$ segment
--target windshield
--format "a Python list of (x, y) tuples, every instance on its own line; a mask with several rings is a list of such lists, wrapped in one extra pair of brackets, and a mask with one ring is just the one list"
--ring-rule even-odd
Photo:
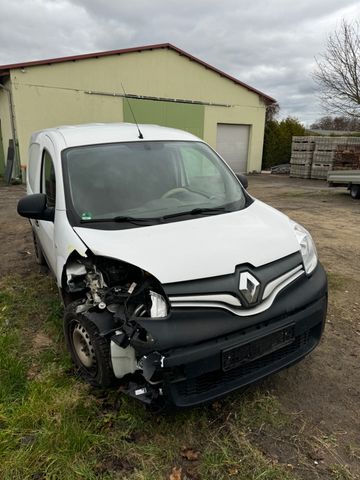
[(121, 143), (95, 145), (71, 148), (64, 152), (64, 168), (67, 179), (71, 208), (82, 223), (106, 220), (112, 221), (128, 219), (153, 220), (166, 217), (173, 218), (187, 212), (200, 215), (206, 211), (213, 213), (243, 209), (246, 199), (238, 181), (219, 157), (205, 144), (201, 142), (162, 141)]

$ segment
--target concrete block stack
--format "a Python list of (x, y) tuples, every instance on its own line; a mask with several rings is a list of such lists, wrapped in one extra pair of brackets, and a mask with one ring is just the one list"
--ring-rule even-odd
[(338, 146), (335, 156), (333, 167), (334, 170), (356, 170), (360, 169), (360, 138), (357, 138), (356, 144), (354, 141), (356, 139), (349, 139), (350, 141), (346, 144), (345, 148), (342, 146)]
[(334, 162), (335, 156), (338, 146), (341, 148), (341, 146), (346, 145), (347, 137), (317, 137), (315, 142), (315, 146), (311, 170), (311, 179), (326, 179), (328, 171), (332, 169), (332, 166)]
[(314, 150), (315, 150), (315, 141), (316, 137), (312, 136), (293, 136), (292, 143), (292, 147), (290, 163), (290, 177), (306, 178), (310, 178), (311, 174), (311, 168)]
[(360, 159), (360, 137), (342, 137), (308, 136), (294, 136), (292, 142), (292, 148), (290, 164), (290, 177), (318, 179), (326, 179), (328, 171), (333, 169), (336, 162), (346, 165), (346, 161), (350, 164), (357, 165), (358, 159)]

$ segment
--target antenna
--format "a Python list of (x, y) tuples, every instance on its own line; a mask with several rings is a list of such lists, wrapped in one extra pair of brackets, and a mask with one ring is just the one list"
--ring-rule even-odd
[(143, 139), (144, 138), (137, 122), (133, 111), (129, 100), (126, 93), (125, 89), (122, 83), (121, 84), (124, 94), (124, 98), (125, 98), (127, 102), (132, 115), (133, 119), (135, 123), (139, 134), (138, 137), (139, 139)]

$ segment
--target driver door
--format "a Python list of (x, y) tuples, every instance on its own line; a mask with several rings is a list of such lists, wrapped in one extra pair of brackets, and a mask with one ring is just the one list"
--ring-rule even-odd
[[(40, 192), (46, 194), (47, 200), (47, 206), (50, 208), (56, 208), (56, 177), (53, 158), (54, 158), (54, 151), (52, 143), (49, 139), (45, 139), (42, 149), (41, 171), (40, 188)], [(37, 236), (41, 246), (44, 255), (50, 268), (51, 268), (54, 273), (56, 270), (56, 247), (54, 239), (54, 223), (56, 220), (56, 213), (54, 222), (39, 220), (35, 220), (33, 224), (35, 233)]]

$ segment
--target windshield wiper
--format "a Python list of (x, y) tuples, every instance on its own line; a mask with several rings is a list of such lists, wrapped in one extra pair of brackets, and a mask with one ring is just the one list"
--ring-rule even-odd
[(127, 216), (117, 216), (110, 218), (81, 219), (80, 223), (107, 223), (111, 222), (120, 223), (132, 223), (136, 225), (140, 225), (149, 223), (152, 224), (156, 223), (160, 223), (164, 220), (171, 218), (175, 218), (180, 216), (193, 215), (214, 215), (219, 213), (231, 211), (224, 207), (215, 207), (213, 208), (195, 208), (189, 211), (184, 211), (176, 213), (165, 215), (161, 217), (155, 217), (143, 218)]
[(207, 215), (214, 215), (219, 213), (231, 211), (224, 207), (215, 207), (213, 208), (195, 208), (189, 211), (185, 211), (171, 214), (165, 215), (162, 217), (163, 219), (174, 218), (179, 216), (192, 215), (202, 215), (200, 214)]
[(157, 218), (140, 218), (128, 216), (114, 216), (116, 217), (108, 218), (83, 219), (80, 220), (80, 223), (105, 223), (107, 222), (126, 223), (126, 222), (135, 224), (150, 223), (158, 222), (161, 219)]

